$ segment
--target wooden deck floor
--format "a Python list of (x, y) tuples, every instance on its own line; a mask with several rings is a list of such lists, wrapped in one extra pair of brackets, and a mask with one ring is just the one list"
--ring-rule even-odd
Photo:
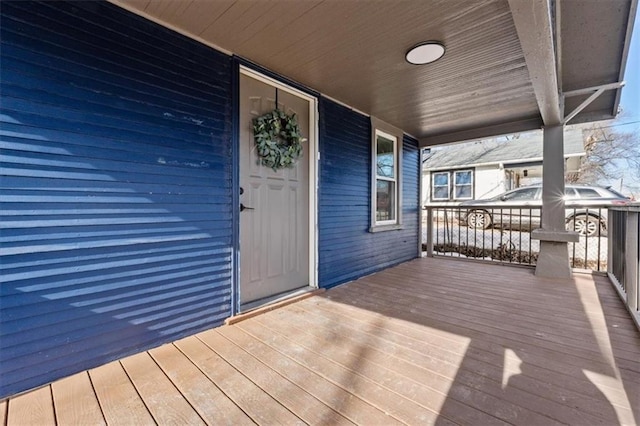
[(84, 372), (1, 403), (0, 423), (40, 425), (57, 424), (306, 424), (467, 424), (472, 425), (635, 424), (640, 421), (640, 336), (607, 279), (578, 274), (571, 282), (536, 279), (528, 269), (444, 259), (419, 259), (233, 325), (215, 329)]

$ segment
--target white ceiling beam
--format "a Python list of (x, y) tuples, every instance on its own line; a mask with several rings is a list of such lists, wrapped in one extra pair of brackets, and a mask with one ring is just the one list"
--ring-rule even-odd
[(589, 88), (577, 90), (572, 91), (564, 93), (564, 97), (576, 96), (586, 94), (592, 92), (594, 92), (569, 114), (564, 118), (563, 124), (566, 124), (603, 93), (607, 90), (617, 89), (623, 87), (625, 84), (624, 80), (623, 82), (614, 83), (606, 84)]
[(617, 89), (622, 87), (626, 84), (625, 80), (620, 82), (611, 83), (579, 89), (566, 92), (562, 93), (564, 97), (571, 97), (590, 94), (600, 89), (607, 90)]
[(540, 129), (543, 124), (539, 117), (493, 124), (483, 127), (475, 128), (452, 132), (427, 136), (419, 139), (419, 144), (421, 148), (439, 145), (462, 142), (523, 132)]
[(550, 0), (509, 0), (509, 4), (535, 94), (538, 106), (544, 125), (548, 126), (559, 125), (563, 122), (563, 115), (561, 109), (553, 35)]

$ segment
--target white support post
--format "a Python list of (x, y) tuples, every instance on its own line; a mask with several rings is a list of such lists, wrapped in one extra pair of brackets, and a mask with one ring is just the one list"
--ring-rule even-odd
[(433, 222), (433, 207), (427, 207), (427, 221), (426, 225), (427, 233), (427, 239), (426, 243), (427, 247), (427, 257), (434, 257), (433, 252), (433, 235), (434, 231)]
[(639, 309), (638, 300), (638, 293), (640, 290), (638, 287), (638, 271), (639, 267), (638, 263), (639, 255), (638, 250), (639, 220), (640, 213), (629, 211), (626, 217), (626, 233), (627, 237), (625, 241), (625, 276), (624, 278), (627, 295), (627, 304), (631, 313), (637, 313)]
[(537, 276), (553, 278), (570, 278), (572, 274), (569, 261), (568, 242), (573, 241), (578, 242), (578, 234), (574, 232), (569, 232), (565, 229), (564, 182), (564, 158), (563, 135), (564, 129), (562, 125), (546, 126), (543, 132), (543, 172), (542, 195), (542, 228), (532, 231), (532, 238), (540, 240), (540, 249), (535, 272)]
[(613, 223), (614, 225), (614, 214), (611, 214), (611, 210), (608, 215), (607, 222), (607, 230), (608, 234), (607, 243), (607, 274), (612, 275), (614, 270), (613, 267), (614, 262), (613, 255), (614, 251), (614, 246), (613, 242), (614, 238), (612, 238), (614, 230)]

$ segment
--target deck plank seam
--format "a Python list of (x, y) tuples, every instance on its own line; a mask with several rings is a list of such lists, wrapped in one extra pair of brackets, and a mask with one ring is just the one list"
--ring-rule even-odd
[[(429, 342), (424, 339), (420, 339), (409, 334), (400, 333), (399, 331), (387, 330), (387, 331), (395, 334), (404, 339), (410, 339), (419, 343), (426, 343), (430, 346), (445, 353), (449, 353), (453, 355), (457, 355), (457, 353), (450, 351), (438, 344)], [(482, 357), (478, 357), (472, 353), (467, 355), (477, 362), (495, 367), (500, 369), (500, 365), (489, 362)], [(568, 375), (564, 372), (559, 372), (547, 369), (545, 366), (535, 366), (539, 369), (546, 371), (550, 374), (564, 376), (569, 379), (573, 379), (575, 376)], [(496, 353), (480, 348), (475, 348), (475, 350), (482, 353), (486, 353), (489, 357), (493, 357)], [(337, 312), (332, 312), (333, 315), (337, 314), (352, 321), (355, 320), (362, 322), (356, 318), (350, 317), (348, 315)], [(570, 389), (570, 391), (586, 397), (592, 397), (594, 396), (578, 392), (578, 390), (584, 390), (584, 387), (577, 389)], [(535, 376), (531, 376), (524, 374), (530, 379), (538, 381)], [(397, 324), (404, 329), (408, 328), (403, 324)], [(446, 362), (448, 362), (441, 357), (436, 358)], [(438, 338), (441, 336), (436, 336), (434, 337)], [(557, 384), (553, 386), (559, 387)]]
[[(221, 333), (216, 329), (216, 333), (224, 338), (229, 344), (233, 345), (251, 357), (265, 368), (271, 371), (289, 383), (300, 391), (303, 392), (316, 400), (324, 406), (329, 410), (332, 411), (339, 416), (349, 420), (344, 416), (340, 413), (308, 391), (292, 381), (278, 371), (272, 368), (261, 360), (255, 356), (249, 351), (244, 348), (231, 340), (228, 337)], [(264, 392), (270, 394), (267, 390), (260, 386), (259, 386)], [(274, 399), (278, 400), (275, 395), (271, 395)], [(259, 385), (256, 383), (257, 387)]]
[[(316, 371), (280, 350), (275, 346), (255, 335), (250, 330), (246, 330), (246, 324), (236, 324), (241, 330), (255, 339), (260, 341), (285, 357), (309, 371), (313, 374), (341, 389), (345, 392), (360, 400), (364, 403), (379, 411), (381, 411), (399, 423), (405, 424), (407, 423), (388, 413), (387, 413), (363, 397), (352, 392), (341, 384), (336, 382), (320, 372)], [(260, 317), (256, 317), (251, 320), (262, 325), (260, 321)], [(291, 340), (285, 337), (284, 338), (291, 341)], [(264, 327), (268, 329), (270, 327)]]
[[(239, 326), (236, 329), (241, 333), (267, 347), (279, 356), (295, 364), (300, 368), (309, 373), (308, 374), (318, 378), (320, 380), (328, 382), (345, 393), (378, 411), (381, 411), (358, 396), (341, 386), (329, 381), (321, 375), (307, 366), (272, 346), (262, 339)], [(345, 414), (338, 411), (344, 418), (353, 423), (358, 424), (356, 420), (350, 418)], [(317, 397), (315, 397), (326, 405), (330, 405)]]
[(120, 359), (116, 362), (120, 365), (120, 367), (124, 372), (131, 385), (140, 399), (145, 408), (156, 425), (160, 425), (149, 406), (143, 397), (135, 383), (127, 370)]
[[(184, 357), (202, 373), (204, 377), (208, 380), (227, 398), (254, 423), (254, 424), (259, 425), (259, 423), (248, 413), (229, 395), (208, 375), (205, 371), (201, 369), (199, 365), (192, 360), (182, 349), (173, 343), (171, 343)], [(199, 338), (198, 340), (205, 344)], [(192, 336), (197, 338), (197, 335)]]
[[(266, 391), (253, 380), (242, 372), (237, 369), (236, 366), (212, 347), (206, 343), (203, 339), (201, 339), (199, 334), (195, 335), (196, 340), (197, 339), (223, 360), (240, 375), (245, 378), (255, 386), (260, 389), (278, 404), (297, 418), (304, 423), (308, 424), (292, 411), (289, 407), (285, 406), (282, 402)], [(215, 332), (218, 334), (220, 334), (212, 328), (211, 332)], [(251, 420), (255, 422), (254, 418)], [(248, 319), (244, 321), (248, 321)]]
[[(382, 370), (386, 370), (395, 375), (401, 376), (407, 380), (414, 383), (420, 387), (428, 388), (433, 392), (442, 395), (447, 399), (449, 395), (427, 384), (415, 380), (411, 377), (395, 371), (386, 367), (385, 365), (372, 361), (366, 361), (374, 365), (375, 365)], [(420, 402), (409, 398), (386, 386), (373, 378), (368, 379), (391, 392), (398, 394), (399, 396), (409, 400), (426, 410), (433, 412), (439, 417), (443, 417), (452, 422), (457, 423), (452, 419), (441, 413), (436, 411), (432, 408), (426, 406)], [(391, 354), (384, 352), (391, 357), (430, 372), (435, 375), (440, 377), (445, 380), (449, 380), (450, 378), (443, 375), (439, 372), (436, 372), (418, 365), (410, 361), (405, 360)], [(454, 398), (459, 403), (468, 407), (469, 409), (482, 412), (499, 420), (504, 422), (504, 419), (500, 419), (487, 412), (468, 404), (464, 401)], [(300, 343), (296, 343), (317, 354), (318, 352), (306, 345)], [(336, 363), (347, 369), (350, 368), (341, 363)], [(298, 327), (299, 332), (304, 333), (306, 332)], [(367, 346), (375, 350), (377, 349), (370, 345)], [(367, 332), (359, 331), (360, 335)], [(315, 336), (312, 334), (307, 332), (311, 337)], [(330, 360), (336, 361), (331, 358), (326, 358)]]
[[(521, 328), (522, 325), (526, 325), (525, 330), (530, 330), (537, 333), (541, 327), (552, 330), (544, 333), (559, 338), (572, 340), (573, 335), (581, 330), (588, 333), (593, 333), (595, 336), (608, 337), (610, 332), (603, 330), (594, 330), (590, 325), (585, 323), (584, 327), (572, 327), (575, 332), (568, 331), (564, 332), (565, 328), (561, 329), (545, 322), (534, 323), (527, 319), (519, 321), (518, 328)], [(467, 310), (473, 315), (477, 315), (482, 318), (492, 319), (492, 313), (499, 309), (501, 313), (505, 312), (503, 307), (496, 304), (492, 309), (491, 306), (482, 307), (475, 305), (472, 310)], [(455, 298), (451, 299), (444, 297), (451, 305), (463, 308), (467, 307), (467, 304), (460, 302), (460, 298)], [(398, 288), (393, 288), (393, 294), (401, 294), (410, 297), (411, 293)], [(382, 287), (375, 284), (376, 288), (379, 288), (385, 292), (390, 292), (388, 287)], [(619, 348), (621, 351), (635, 353), (635, 351), (630, 351), (627, 349)], [(559, 330), (562, 332), (556, 332), (553, 330)], [(419, 298), (427, 300), (430, 298)], [(520, 320), (519, 315), (516, 319)], [(509, 316), (515, 316), (510, 313)]]
[[(258, 318), (256, 322), (260, 322), (262, 326), (280, 335), (285, 339), (290, 341), (295, 345), (301, 346), (318, 356), (323, 358), (332, 363), (351, 372), (355, 376), (357, 376), (369, 382), (375, 383), (376, 385), (401, 398), (419, 406), (433, 413), (437, 416), (446, 417), (438, 412), (415, 401), (410, 399), (385, 385), (362, 374), (345, 365), (325, 356), (317, 351), (309, 347), (298, 342), (296, 342), (289, 338), (284, 334), (264, 324)], [(321, 375), (325, 380), (329, 381), (353, 394), (352, 392), (344, 388), (341, 384), (334, 382), (331, 378)], [(360, 397), (362, 399), (367, 403), (379, 409), (375, 404)], [(402, 423), (407, 423), (391, 414), (388, 414)], [(434, 391), (441, 394), (438, 390), (430, 388)], [(447, 418), (451, 422), (456, 423), (454, 420)], [(385, 366), (381, 366), (383, 369), (388, 370)], [(417, 382), (416, 383), (423, 385)]]
[[(503, 334), (498, 338), (496, 334), (492, 334), (486, 333), (484, 329), (469, 328), (465, 324), (461, 324), (457, 316), (445, 322), (440, 314), (437, 318), (426, 316), (432, 324), (432, 327), (436, 327), (443, 330), (455, 330), (466, 329), (474, 332), (465, 334), (475, 336), (475, 340), (479, 334), (483, 341), (505, 346), (505, 342), (510, 343), (506, 346), (515, 347), (525, 347), (529, 350), (537, 351), (543, 357), (555, 359), (552, 354), (561, 354), (564, 356), (575, 356), (574, 353), (541, 346), (532, 344), (528, 339), (518, 340), (511, 337), (507, 337)], [(563, 362), (569, 369), (574, 366), (574, 362)], [(359, 298), (358, 302), (361, 303), (363, 299), (369, 297), (368, 293)], [(598, 361), (604, 368), (609, 368), (608, 364)], [(586, 361), (594, 361), (590, 358), (578, 357)], [(332, 299), (341, 303), (349, 303), (342, 300)], [(536, 364), (538, 367), (545, 368), (545, 366), (540, 364)], [(372, 303), (372, 307), (379, 306), (377, 303)], [(356, 306), (362, 309), (362, 304)], [(446, 328), (441, 324), (447, 324)], [(562, 349), (562, 344), (559, 348)], [(388, 315), (393, 316), (393, 314)]]
[(93, 380), (88, 370), (84, 372), (88, 377), (91, 388), (94, 395), (99, 408), (103, 419), (105, 424), (108, 424), (106, 415), (103, 407), (102, 404), (99, 399), (94, 385)]
[(48, 393), (51, 401), (51, 406), (53, 414), (54, 422), (55, 426), (59, 424), (58, 419), (59, 416), (57, 412), (56, 407), (55, 400), (53, 394), (53, 388), (51, 384), (50, 383), (47, 387), (49, 391)]
[[(443, 317), (452, 319), (447, 323), (459, 328), (465, 328), (469, 330), (473, 330), (479, 333), (483, 333), (490, 337), (500, 335), (504, 338), (518, 342), (518, 344), (525, 344), (532, 345), (528, 338), (532, 336), (514, 331), (510, 331), (502, 329), (485, 321), (474, 323), (469, 322), (470, 326), (468, 327), (459, 323), (459, 316), (453, 317), (442, 310), (437, 319), (433, 319), (434, 321), (441, 322)], [(575, 351), (572, 351), (568, 348), (565, 349), (562, 343), (548, 340), (544, 340), (548, 345), (543, 349), (580, 358), (584, 360), (593, 362), (593, 358), (584, 354), (578, 356)], [(503, 333), (487, 333), (482, 330), (478, 330), (472, 327), (477, 324), (490, 330), (496, 330)], [(359, 303), (365, 298), (367, 299), (376, 298), (375, 294), (370, 291), (359, 298)], [(590, 352), (594, 354), (601, 355), (598, 351), (572, 346), (572, 348), (582, 351)], [(398, 301), (397, 294), (395, 291), (393, 294), (395, 300)], [(534, 347), (538, 347), (543, 351), (542, 345), (533, 345)], [(522, 336), (519, 340), (515, 336)], [(431, 313), (434, 311), (428, 311)], [(512, 337), (506, 337), (508, 335)], [(604, 362), (596, 361), (602, 363)]]
[[(412, 365), (418, 369), (434, 372), (430, 370), (409, 360), (395, 355), (395, 353), (374, 347), (370, 345), (373, 350), (386, 354), (399, 361)], [(459, 386), (465, 387), (472, 391), (484, 393), (488, 398), (495, 398), (496, 396), (490, 393), (477, 389), (477, 388), (467, 384), (459, 384)], [(521, 388), (520, 391), (537, 398), (542, 398), (554, 404), (558, 403), (551, 399), (535, 394)], [(546, 413), (538, 410), (534, 410), (527, 406), (526, 406), (512, 402), (511, 403), (529, 411), (535, 412), (541, 415), (548, 417)], [(406, 378), (408, 380), (415, 381), (413, 378), (401, 372), (390, 369), (394, 373)], [(452, 379), (451, 377), (445, 376), (439, 373), (433, 373), (436, 375), (441, 377), (446, 380)], [(428, 385), (424, 385), (439, 393), (441, 393), (441, 391)], [(348, 337), (353, 334), (348, 331), (344, 333), (340, 333)], [(419, 357), (420, 353), (410, 348), (406, 348), (407, 351), (414, 351)], [(382, 368), (386, 368), (385, 366), (373, 361), (368, 361), (380, 366)], [(487, 376), (489, 380), (498, 384), (500, 384), (494, 379)], [(299, 327), (298, 332), (302, 333), (305, 327)], [(297, 318), (292, 324), (296, 324), (301, 319)], [(467, 371), (468, 374), (478, 375), (474, 373)], [(394, 342), (385, 341), (396, 346)], [(360, 333), (368, 333), (365, 331), (360, 331)], [(463, 400), (459, 402), (464, 404)], [(311, 332), (306, 333), (311, 335)], [(421, 383), (416, 381), (416, 383), (421, 384)]]
[[(454, 379), (455, 381), (455, 377), (450, 377), (415, 363), (411, 360), (400, 357), (395, 355), (395, 352), (389, 352), (389, 351), (373, 347), (371, 348), (392, 357), (398, 360), (412, 365), (418, 369), (426, 370), (447, 380)], [(553, 404), (558, 404), (557, 400), (550, 398), (543, 394), (536, 394), (527, 389), (516, 387), (519, 391), (537, 398), (541, 398)], [(499, 386), (501, 384), (491, 376), (483, 375), (474, 371), (468, 371), (467, 369), (466, 373), (471, 375), (484, 377), (493, 382)], [(475, 392), (483, 392), (482, 390), (470, 385), (465, 384), (460, 386), (466, 387)], [(538, 410), (534, 410), (528, 407), (514, 403), (515, 404), (526, 409), (536, 412), (542, 415), (546, 415), (546, 413)], [(411, 351), (420, 356), (424, 356), (420, 352), (412, 348), (402, 348), (406, 351)], [(413, 378), (397, 371), (396, 373), (410, 380), (413, 380)], [(599, 418), (596, 414), (588, 413), (586, 414), (593, 419), (598, 419)], [(386, 340), (387, 343), (399, 348), (400, 346), (394, 342)], [(299, 327), (297, 332), (303, 332), (304, 327)], [(484, 392), (486, 394), (492, 397), (496, 397), (493, 394)], [(353, 335), (349, 332), (343, 333), (347, 336)], [(384, 368), (384, 366), (372, 361), (370, 361)], [(565, 390), (555, 387), (559, 392)], [(313, 313), (310, 311), (305, 311), (309, 315)], [(290, 310), (297, 309), (293, 305)], [(330, 325), (322, 325), (322, 327), (330, 327)], [(360, 334), (368, 332), (360, 330)], [(431, 388), (440, 393), (442, 393), (435, 388)], [(294, 324), (300, 319), (295, 319)], [(448, 363), (450, 365), (455, 366), (454, 364)], [(460, 402), (464, 404), (463, 400), (458, 402)], [(311, 335), (311, 332), (306, 333)]]
[(152, 354), (151, 351), (146, 351), (147, 355), (158, 368), (175, 389), (183, 398), (186, 402), (193, 410), (197, 415), (202, 420), (203, 424), (209, 424), (197, 408), (193, 404), (190, 399), (185, 396), (178, 386), (166, 371), (165, 371)]

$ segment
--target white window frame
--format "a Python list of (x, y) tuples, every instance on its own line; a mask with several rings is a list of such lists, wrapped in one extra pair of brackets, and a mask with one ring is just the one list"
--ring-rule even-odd
[[(474, 199), (474, 169), (466, 169), (464, 170), (457, 170), (453, 172), (453, 180), (452, 185), (453, 191), (451, 194), (452, 199), (457, 200), (470, 200)], [(456, 186), (471, 186), (471, 193), (470, 197), (456, 197)], [(471, 180), (470, 184), (466, 184), (460, 185), (456, 184), (456, 175), (460, 173), (460, 174), (469, 172), (471, 176)]]
[[(439, 171), (435, 172), (431, 172), (431, 201), (449, 201), (451, 198), (451, 172), (447, 171)], [(435, 197), (435, 174), (447, 174), (447, 198), (439, 198)], [(439, 185), (437, 186), (441, 187), (444, 185)]]
[[(403, 132), (396, 128), (372, 117), (371, 118), (372, 129), (371, 136), (371, 221), (370, 232), (376, 232), (400, 229), (402, 228), (402, 154)], [(377, 184), (378, 180), (390, 181), (395, 183), (395, 187), (394, 210), (395, 218), (391, 220), (377, 220)], [(394, 174), (393, 178), (377, 175), (377, 142), (378, 136), (394, 141)]]

